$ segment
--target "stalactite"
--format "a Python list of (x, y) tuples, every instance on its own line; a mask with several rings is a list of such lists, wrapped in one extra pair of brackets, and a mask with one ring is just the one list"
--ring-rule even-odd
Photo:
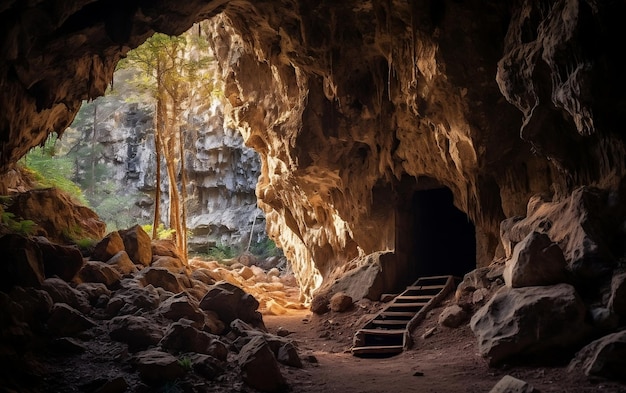
[(387, 33), (389, 37), (390, 43), (389, 41), (388, 64), (388, 72), (387, 81), (388, 97), (389, 101), (392, 101), (391, 90), (391, 76), (393, 65), (393, 47), (394, 43), (392, 30), (391, 24), (392, 14), (391, 16), (392, 8), (392, 0), (387, 0), (387, 18), (386, 23)]
[(412, 74), (413, 83), (417, 84), (417, 31), (416, 22), (418, 15), (418, 9), (415, 0), (408, 0), (410, 10), (411, 36)]

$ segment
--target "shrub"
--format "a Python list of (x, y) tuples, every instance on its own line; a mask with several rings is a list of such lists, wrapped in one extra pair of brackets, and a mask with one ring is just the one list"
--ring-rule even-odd
[[(169, 228), (165, 228), (163, 223), (160, 223), (157, 229), (157, 239), (172, 239), (176, 232), (176, 230), (174, 229)], [(152, 237), (153, 228), (152, 224), (141, 225), (142, 228), (148, 235)]]

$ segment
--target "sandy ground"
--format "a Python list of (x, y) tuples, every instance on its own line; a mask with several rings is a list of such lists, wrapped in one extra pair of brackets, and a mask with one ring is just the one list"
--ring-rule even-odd
[[(490, 368), (478, 354), (476, 340), (467, 325), (457, 329), (448, 329), (437, 325), (437, 319), (442, 307), (432, 310), (427, 318), (413, 333), (414, 344), (411, 349), (393, 357), (378, 359), (353, 357), (349, 351), (354, 333), (370, 317), (377, 312), (380, 305), (376, 303), (362, 302), (351, 311), (342, 314), (330, 312), (321, 316), (313, 315), (307, 311), (299, 311), (280, 316), (264, 316), (265, 323), (272, 334), (281, 328), (292, 332), (288, 337), (297, 343), (304, 365), (303, 369), (283, 369), (293, 392), (331, 393), (434, 392), (439, 393), (456, 392), (488, 392), (503, 376), (508, 374), (530, 383), (541, 392), (626, 392), (626, 385), (603, 381), (594, 381), (566, 371), (566, 367), (519, 367), (503, 366), (499, 368)], [(433, 328), (434, 332), (426, 338), (422, 338), (425, 332)]]

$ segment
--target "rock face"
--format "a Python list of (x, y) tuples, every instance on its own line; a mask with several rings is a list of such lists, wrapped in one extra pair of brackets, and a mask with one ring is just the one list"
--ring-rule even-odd
[[(624, 95), (626, 88), (618, 51), (623, 33), (624, 2), (566, 0), (505, 2), (357, 1), (306, 3), (294, 1), (163, 1), (114, 8), (107, 0), (59, 2), (46, 0), (21, 6), (10, 3), (0, 6), (0, 108), (0, 166), (6, 170), (31, 147), (41, 143), (50, 132), (61, 133), (73, 118), (82, 100), (103, 94), (118, 60), (156, 30), (175, 35), (187, 30), (194, 21), (214, 17), (209, 36), (226, 81), (225, 94), (231, 104), (225, 114), (242, 134), (246, 144), (260, 153), (262, 170), (256, 192), (267, 218), (267, 230), (289, 257), (306, 295), (356, 257), (382, 250), (396, 250), (398, 268), (410, 272), (413, 264), (404, 248), (412, 233), (402, 230), (410, 225), (414, 193), (428, 188), (447, 187), (454, 195), (454, 203), (475, 224), (476, 262), (483, 267), (499, 254), (499, 222), (505, 218), (521, 215), (530, 196), (546, 192), (554, 202), (566, 205), (570, 194), (580, 186), (595, 184), (614, 192), (614, 200), (623, 200), (618, 188), (624, 172)], [(560, 240), (549, 236), (562, 247), (568, 264), (601, 273), (597, 258), (571, 259), (569, 252), (580, 246), (563, 247)]]
[(589, 327), (585, 321), (586, 307), (573, 287), (566, 283), (548, 287), (502, 288), (471, 319), (470, 326), (478, 340), (480, 354), (487, 359), (491, 365), (497, 365), (508, 359), (517, 356), (541, 354), (546, 357), (568, 355), (558, 352), (567, 350), (582, 340), (589, 332)]
[[(256, 216), (255, 240), (266, 238), (264, 216), (256, 205), (255, 188), (260, 168), (258, 156), (251, 148), (244, 146), (242, 137), (238, 130), (226, 124), (219, 98), (207, 97), (208, 102), (198, 101), (196, 105), (184, 108), (188, 122), (185, 128), (184, 148), (186, 173), (189, 185), (188, 226), (192, 235), (188, 240), (192, 250), (206, 253), (209, 247), (218, 244), (241, 246), (249, 235)], [(95, 139), (102, 150), (98, 165), (106, 165), (107, 181), (113, 184), (119, 204), (126, 204), (125, 215), (108, 217), (107, 221), (114, 222), (119, 228), (129, 226), (136, 222), (151, 223), (154, 204), (154, 191), (157, 186), (161, 188), (161, 221), (168, 223), (169, 183), (166, 173), (162, 175), (160, 184), (156, 185), (155, 162), (156, 158), (154, 138), (154, 105), (149, 97), (145, 97), (146, 103), (127, 103), (128, 97), (136, 97), (141, 92), (128, 81), (132, 78), (130, 70), (121, 70), (115, 73), (116, 83), (122, 86), (119, 92), (114, 92), (91, 103), (82, 108), (70, 131), (66, 132), (76, 145), (89, 146)], [(89, 159), (77, 164), (80, 171), (87, 173), (91, 169)], [(94, 115), (97, 120), (94, 134)]]

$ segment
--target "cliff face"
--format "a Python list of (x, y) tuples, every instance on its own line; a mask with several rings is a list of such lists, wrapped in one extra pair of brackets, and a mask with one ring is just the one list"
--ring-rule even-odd
[(626, 77), (619, 71), (619, 39), (624, 36), (623, 2), (564, 0), (551, 2), (524, 0), (511, 3), (498, 1), (355, 1), (310, 3), (297, 1), (156, 1), (150, 8), (131, 2), (121, 8), (102, 1), (68, 2), (51, 12), (45, 12), (46, 1), (24, 8), (11, 3), (0, 8), (3, 43), (0, 82), (2, 165), (7, 166), (52, 131), (60, 132), (73, 116), (81, 99), (102, 94), (118, 58), (155, 30), (172, 34), (184, 31), (193, 21), (215, 16), (210, 33), (226, 82), (226, 93), (231, 105), (226, 111), (249, 145), (261, 155), (261, 174), (256, 193), (267, 218), (267, 230), (283, 247), (306, 292), (357, 265), (353, 258), (380, 250), (396, 249), (398, 277), (410, 273), (415, 210), (427, 210), (430, 206), (416, 203), (415, 193), (445, 187), (451, 190), (455, 204), (475, 224), (476, 264), (484, 265), (503, 252), (499, 239), (499, 225), (504, 218), (524, 214), (530, 195), (542, 193), (559, 200), (583, 184), (617, 190), (624, 173), (623, 125)]
[[(93, 172), (95, 190), (88, 189), (87, 194), (95, 193), (92, 204), (103, 218), (121, 228), (126, 228), (138, 223), (151, 223), (154, 212), (154, 191), (157, 186), (161, 188), (161, 223), (169, 223), (169, 180), (163, 173), (160, 184), (155, 184), (154, 105), (149, 104), (150, 97), (143, 97), (148, 103), (127, 103), (126, 97), (135, 93), (124, 71), (117, 74), (118, 84), (125, 84), (120, 92), (114, 92), (85, 106), (73, 126), (74, 132), (66, 131), (66, 137), (61, 142), (76, 145), (68, 149), (86, 149), (90, 154), (89, 158), (77, 161), (79, 175), (83, 183), (89, 183)], [(184, 110), (190, 119), (184, 131), (185, 162), (188, 181), (188, 225), (191, 235), (189, 242), (191, 251), (207, 253), (209, 247), (219, 244), (238, 247), (246, 245), (255, 217), (258, 216), (253, 241), (265, 238), (264, 217), (256, 205), (255, 187), (259, 173), (259, 156), (251, 149), (244, 146), (240, 133), (226, 125), (219, 100), (207, 97), (207, 102)], [(98, 164), (95, 170), (91, 166), (94, 158)], [(96, 120), (95, 137), (93, 133), (94, 115)], [(111, 206), (111, 197), (115, 206)]]

